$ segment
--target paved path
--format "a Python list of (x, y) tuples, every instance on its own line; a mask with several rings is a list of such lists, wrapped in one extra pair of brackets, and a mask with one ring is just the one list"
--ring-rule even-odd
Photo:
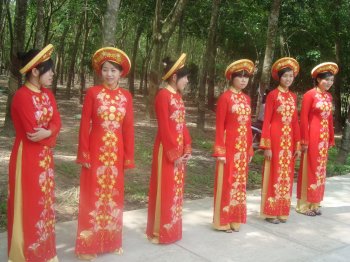
[[(323, 203), (323, 216), (309, 217), (295, 213), (295, 197), (290, 218), (286, 224), (275, 225), (267, 223), (259, 218), (260, 192), (256, 190), (248, 193), (248, 220), (246, 225), (242, 225), (240, 232), (230, 234), (211, 230), (212, 210), (212, 197), (193, 201), (187, 201), (184, 206), (183, 227), (183, 239), (175, 244), (167, 245), (155, 245), (148, 242), (144, 235), (146, 223), (146, 209), (124, 212), (123, 255), (101, 255), (94, 261), (98, 262), (115, 261), (162, 261), (186, 262), (209, 261), (260, 261), (333, 261), (350, 261), (350, 175), (339, 177), (334, 177), (327, 180), (326, 197)], [(57, 248), (58, 256), (61, 262), (77, 261), (74, 255), (74, 245), (76, 229), (76, 221), (60, 223), (56, 226), (57, 238)], [(6, 233), (1, 233), (0, 238), (0, 261), (7, 261), (6, 248)]]

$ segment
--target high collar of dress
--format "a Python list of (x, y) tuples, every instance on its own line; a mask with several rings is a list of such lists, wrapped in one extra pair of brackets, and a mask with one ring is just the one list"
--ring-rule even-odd
[(278, 90), (283, 93), (288, 93), (289, 92), (289, 88), (283, 88), (282, 86), (278, 86)]
[(33, 92), (37, 93), (41, 93), (41, 88), (35, 85), (28, 81), (26, 81), (24, 85), (30, 90)]

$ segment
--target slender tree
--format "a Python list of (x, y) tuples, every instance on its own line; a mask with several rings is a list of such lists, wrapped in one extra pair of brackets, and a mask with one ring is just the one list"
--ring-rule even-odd
[(117, 17), (120, 4), (121, 0), (107, 0), (107, 6), (103, 21), (103, 40), (102, 45), (105, 46), (115, 46), (116, 42), (116, 29)]
[[(205, 112), (206, 108), (205, 99), (206, 88), (208, 73), (214, 71), (215, 59), (216, 52), (215, 51), (216, 47), (215, 42), (216, 35), (215, 35), (219, 13), (219, 7), (222, 0), (212, 0), (212, 10), (210, 24), (207, 41), (206, 47), (202, 59), (202, 69), (200, 79), (199, 88), (198, 107), (197, 128), (204, 130), (205, 126)], [(213, 73), (211, 73), (211, 77), (213, 77)]]
[[(264, 94), (266, 88), (268, 88), (270, 84), (272, 61), (274, 54), (276, 42), (276, 38), (278, 29), (278, 24), (281, 4), (281, 0), (273, 0), (272, 5), (269, 17), (268, 24), (265, 53), (264, 60), (262, 68), (262, 72), (259, 86), (260, 90), (259, 94)], [(259, 95), (258, 97), (256, 111), (256, 116), (258, 116), (260, 108), (261, 102), (261, 96)]]
[[(17, 57), (17, 52), (23, 52), (25, 40), (27, 10), (28, 0), (16, 0), (16, 6), (14, 28), (15, 35), (14, 33), (11, 43), (11, 50), (10, 69), (10, 73), (8, 85), (8, 94), (6, 108), (6, 112), (4, 128), (7, 130), (12, 130), (12, 122), (10, 113), (10, 109), (13, 96), (15, 92), (21, 84), (21, 76), (19, 72), (20, 68), (20, 63)], [(7, 3), (8, 16), (10, 14), (9, 9), (9, 2)], [(11, 22), (11, 17), (8, 17), (8, 21)]]

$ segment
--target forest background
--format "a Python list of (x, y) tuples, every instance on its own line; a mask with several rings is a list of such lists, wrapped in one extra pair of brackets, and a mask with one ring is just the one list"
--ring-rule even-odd
[[(91, 58), (95, 51), (104, 46), (114, 46), (123, 50), (129, 55), (132, 65), (128, 78), (122, 81), (121, 85), (133, 94), (135, 103), (136, 157), (137, 169), (126, 172), (126, 210), (146, 207), (153, 141), (156, 130), (153, 102), (157, 91), (161, 85), (162, 59), (168, 55), (174, 60), (183, 52), (187, 53), (187, 64), (191, 71), (190, 83), (184, 96), (187, 109), (187, 121), (193, 138), (194, 156), (188, 167), (185, 192), (186, 199), (200, 198), (212, 195), (215, 163), (211, 156), (215, 129), (215, 107), (217, 96), (228, 86), (224, 76), (225, 67), (235, 60), (245, 58), (253, 60), (257, 68), (245, 92), (252, 97), (253, 117), (258, 113), (265, 88), (273, 89), (277, 84), (270, 78), (271, 64), (280, 57), (291, 56), (299, 62), (301, 70), (291, 89), (298, 95), (300, 103), (303, 94), (312, 87), (310, 72), (315, 65), (327, 61), (336, 62), (341, 68), (331, 91), (334, 101), (334, 120), (338, 146), (330, 150), (330, 159), (327, 169), (329, 175), (338, 175), (350, 172), (350, 112), (349, 108), (350, 82), (350, 0), (170, 0), (0, 0), (0, 231), (6, 229), (7, 168), (14, 136), (9, 110), (13, 95), (23, 82), (16, 54), (34, 48), (40, 49), (49, 43), (54, 44), (55, 77), (52, 90), (56, 96), (63, 121), (63, 127), (55, 150), (57, 213), (59, 222), (76, 218), (80, 168), (75, 162), (81, 105), (86, 89), (98, 80), (92, 71)], [(260, 187), (263, 156), (257, 152), (250, 166), (248, 188)]]

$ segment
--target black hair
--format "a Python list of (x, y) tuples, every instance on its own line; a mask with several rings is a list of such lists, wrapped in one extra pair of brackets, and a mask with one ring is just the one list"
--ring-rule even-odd
[[(184, 66), (177, 71), (173, 73), (175, 74), (176, 72), (177, 77), (177, 81), (182, 78), (189, 75), (190, 74), (190, 70), (185, 66)], [(172, 67), (175, 63), (176, 62), (172, 61), (169, 57), (167, 57), (162, 60), (164, 66), (164, 70), (163, 74), (166, 74)], [(164, 81), (166, 81), (168, 82), (170, 78), (169, 76), (169, 78)]]
[[(21, 62), (22, 67), (23, 67), (29, 63), (40, 51), (41, 50), (36, 49), (32, 49), (27, 52), (21, 53), (23, 52), (19, 52), (17, 55), (18, 58)], [(35, 66), (35, 68), (37, 68), (39, 72), (39, 76), (43, 75), (51, 69), (54, 70), (54, 63), (52, 59), (51, 58)], [(31, 70), (25, 74), (26, 79), (28, 79), (31, 74)]]
[(250, 73), (246, 70), (239, 70), (241, 71), (237, 71), (231, 74), (231, 77), (229, 82), (231, 86), (233, 83), (233, 81), (235, 77), (245, 77), (250, 78), (251, 74), (248, 74)]
[[(123, 71), (123, 67), (119, 64), (115, 62), (111, 61), (105, 61), (108, 62), (114, 67), (121, 72)], [(104, 63), (101, 65), (101, 71), (102, 69)]]
[[(289, 67), (285, 67), (287, 68), (284, 68), (278, 71), (277, 73), (279, 80), (280, 80), (284, 73), (288, 72), (293, 71), (293, 69)], [(294, 71), (293, 74), (294, 76)]]
[(313, 77), (313, 83), (316, 87), (318, 84), (317, 78), (318, 80), (318, 78), (323, 79), (325, 79), (331, 76), (333, 76), (335, 75), (330, 72), (328, 70), (327, 72), (323, 72), (318, 74), (317, 75), (314, 79)]

